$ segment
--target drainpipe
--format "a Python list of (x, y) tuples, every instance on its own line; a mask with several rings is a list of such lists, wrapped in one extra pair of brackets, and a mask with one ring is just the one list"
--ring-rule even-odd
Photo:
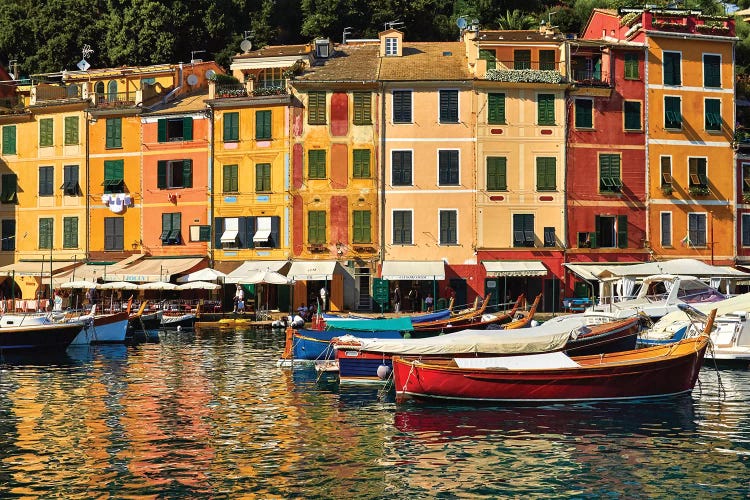
[(181, 61), (179, 64), (178, 75), (179, 85), (174, 89), (167, 94), (162, 100), (162, 104), (166, 104), (170, 100), (182, 89), (183, 85), (183, 64)]
[(215, 230), (213, 221), (214, 213), (214, 150), (215, 146), (214, 137), (214, 115), (213, 108), (209, 105), (207, 113), (209, 121), (209, 143), (208, 166), (208, 185), (209, 205), (207, 219), (210, 229), (210, 241), (207, 243), (209, 251), (209, 266), (214, 269), (214, 252)]
[(382, 265), (385, 259), (386, 223), (385, 199), (386, 177), (386, 158), (387, 154), (386, 145), (386, 117), (385, 92), (384, 85), (381, 81), (379, 85), (380, 89), (379, 95), (381, 112), (380, 135), (381, 148), (380, 155), (380, 246), (380, 264)]
[(86, 143), (85, 148), (85, 168), (86, 172), (85, 191), (85, 208), (86, 212), (85, 221), (85, 250), (84, 261), (88, 262), (90, 259), (91, 209), (90, 204), (91, 195), (90, 190), (90, 123), (90, 118), (88, 110), (85, 113), (85, 139)]

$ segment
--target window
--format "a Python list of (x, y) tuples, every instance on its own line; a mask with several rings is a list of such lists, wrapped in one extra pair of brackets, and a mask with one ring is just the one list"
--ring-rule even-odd
[(554, 94), (538, 94), (537, 98), (538, 108), (538, 125), (555, 125), (555, 98)]
[(527, 69), (531, 69), (531, 50), (514, 50), (514, 68), (512, 69), (518, 70)]
[(313, 125), (326, 125), (326, 92), (322, 91), (311, 91), (307, 93), (308, 97), (308, 124)]
[(238, 186), (238, 165), (223, 165), (223, 184), (222, 189), (224, 193), (236, 193), (239, 191)]
[(39, 147), (48, 147), (53, 146), (53, 118), (45, 118), (39, 120)]
[(621, 159), (619, 154), (599, 154), (599, 169), (600, 181), (599, 186), (600, 192), (607, 193), (607, 192), (612, 193), (620, 192), (622, 187), (621, 174)]
[(672, 170), (671, 157), (667, 156), (663, 156), (660, 158), (661, 178), (661, 188), (672, 188)]
[(326, 244), (326, 211), (308, 211), (308, 242), (311, 244)]
[(681, 100), (679, 97), (669, 96), (664, 97), (665, 119), (665, 128), (670, 129), (679, 129), (682, 127)]
[(309, 150), (308, 155), (308, 178), (313, 179), (326, 179), (326, 151), (318, 149), (319, 150)]
[(412, 185), (412, 151), (392, 151), (392, 162), (391, 160), (392, 168), (392, 186), (408, 186)]
[(122, 251), (124, 248), (124, 219), (120, 217), (104, 217), (104, 241), (105, 251)]
[(162, 213), (162, 231), (160, 237), (163, 245), (172, 245), (179, 244), (181, 236), (180, 232), (181, 228), (181, 215), (180, 211), (175, 213)]
[(105, 148), (122, 148), (122, 118), (118, 117), (116, 118), (110, 118), (106, 119), (106, 131)]
[(505, 157), (487, 157), (486, 161), (487, 169), (487, 191), (503, 191), (507, 190), (507, 178), (506, 174), (507, 160)]
[(113, 80), (110, 80), (107, 86), (107, 97), (110, 102), (116, 102), (117, 100), (118, 88), (117, 81)]
[(750, 213), (743, 213), (741, 218), (742, 224), (742, 246), (750, 246)]
[(398, 56), (398, 38), (394, 37), (385, 37), (385, 56)]
[(719, 88), (721, 87), (721, 56), (704, 54), (703, 57), (703, 67), (704, 87)]
[(190, 242), (211, 242), (211, 225), (192, 225), (189, 227), (190, 235)]
[(223, 114), (223, 142), (234, 142), (239, 141), (239, 112), (227, 112)]
[(677, 52), (665, 52), (663, 54), (663, 80), (665, 85), (670, 85), (677, 86), (681, 85), (681, 54)]
[(439, 210), (439, 223), (440, 245), (453, 245), (457, 244), (457, 210)]
[(2, 130), (2, 155), (16, 155), (16, 125), (5, 125)]
[(593, 128), (593, 100), (589, 99), (575, 99), (575, 128)]
[(271, 192), (271, 163), (260, 163), (256, 165), (255, 171), (256, 175), (256, 192)]
[(624, 56), (624, 75), (625, 79), (629, 79), (636, 80), (640, 78), (639, 71), (639, 58), (637, 53), (626, 53)]
[(750, 193), (750, 164), (746, 163), (742, 163), (742, 193)]
[(162, 119), (158, 120), (158, 142), (192, 141), (193, 137), (193, 119), (189, 117), (185, 117), (183, 118), (176, 118)]
[(17, 174), (1, 174), (2, 184), (2, 192), (0, 195), (0, 202), (5, 203), (17, 203)]
[(263, 111), (256, 111), (255, 115), (256, 121), (256, 127), (255, 134), (256, 140), (267, 140), (272, 138), (272, 112), (268, 109)]
[(192, 187), (192, 160), (186, 159), (182, 160), (172, 160), (166, 161), (162, 160), (157, 162), (157, 188), (162, 189), (188, 188)]
[(488, 93), (488, 112), (487, 116), (488, 124), (506, 124), (505, 109), (505, 93)]
[(496, 69), (496, 62), (497, 62), (495, 50), (479, 49), (479, 59), (487, 61), (487, 68), (488, 70), (492, 69)]
[(704, 158), (688, 157), (689, 175), (689, 187), (708, 187), (707, 172), (707, 159)]
[(705, 99), (705, 118), (704, 123), (706, 131), (720, 131), (722, 127), (721, 108), (721, 99)]
[(702, 247), (706, 246), (707, 213), (688, 213), (688, 245)]
[(103, 183), (104, 189), (104, 193), (124, 193), (124, 160), (110, 160), (108, 161), (104, 161), (104, 179)]
[(15, 251), (15, 243), (16, 221), (13, 219), (4, 219), (1, 224), (2, 232), (2, 240), (0, 246), (0, 250), (5, 251)]
[(534, 214), (513, 214), (513, 247), (534, 247), (535, 240), (534, 223)]
[(458, 90), (439, 90), (439, 119), (440, 123), (459, 123), (458, 104)]
[(628, 229), (627, 216), (622, 215), (616, 216), (601, 216), (597, 215), (595, 218), (595, 226), (596, 232), (591, 241), (591, 247), (610, 248), (627, 248), (628, 244)]
[(637, 101), (625, 101), (623, 105), (624, 119), (624, 130), (642, 130), (641, 117), (641, 102)]
[(554, 50), (540, 50), (539, 53), (540, 60), (539, 61), (539, 70), (556, 70), (555, 61), (555, 55), (556, 55)]
[(555, 247), (557, 244), (556, 236), (555, 227), (544, 227), (544, 247)]
[(256, 228), (252, 238), (253, 245), (256, 247), (275, 248), (279, 248), (280, 223), (281, 218), (277, 216), (270, 217), (256, 217)]
[(660, 217), (661, 226), (660, 233), (660, 237), (661, 239), (660, 243), (662, 247), (672, 247), (672, 212), (661, 212)]
[(95, 84), (95, 93), (101, 95), (105, 94), (104, 93), (105, 88), (104, 86), (104, 82), (100, 81)]
[(371, 212), (367, 210), (355, 210), (353, 213), (353, 236), (352, 241), (356, 244), (364, 244), (372, 242), (371, 233)]
[(395, 210), (393, 213), (393, 244), (409, 245), (412, 244), (412, 212), (407, 210)]
[(53, 227), (53, 218), (40, 218), (38, 224), (38, 249), (52, 249)]
[(370, 159), (370, 149), (353, 149), (353, 178), (371, 178)]
[(412, 123), (412, 91), (392, 91), (393, 101), (393, 123)]
[(459, 150), (441, 150), (438, 152), (439, 158), (439, 169), (438, 184), (441, 186), (459, 186)]
[(372, 125), (371, 108), (372, 97), (370, 92), (354, 92), (353, 95), (354, 110), (353, 123), (355, 125)]
[(50, 166), (39, 167), (39, 190), (38, 192), (39, 196), (53, 196), (54, 187), (54, 167)]
[(63, 217), (63, 248), (69, 249), (70, 248), (78, 248), (78, 217)]
[(552, 191), (556, 190), (556, 158), (552, 157), (540, 157), (536, 159), (537, 173), (537, 191)]
[(69, 116), (64, 118), (64, 145), (77, 145), (79, 142), (79, 117), (75, 116)]

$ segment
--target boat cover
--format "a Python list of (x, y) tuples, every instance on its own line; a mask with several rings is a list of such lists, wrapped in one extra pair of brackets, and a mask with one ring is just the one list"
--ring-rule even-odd
[(572, 333), (576, 334), (583, 322), (582, 318), (576, 317), (569, 320), (542, 324), (536, 327), (514, 330), (466, 330), (434, 337), (415, 339), (370, 339), (347, 337), (341, 338), (340, 341), (353, 340), (359, 344), (347, 345), (343, 349), (405, 355), (451, 355), (477, 353), (494, 354), (512, 354), (535, 353), (561, 350), (570, 338)]
[(328, 318), (325, 320), (327, 328), (340, 329), (351, 331), (369, 331), (388, 330), (411, 331), (413, 330), (412, 322), (410, 317), (401, 317), (397, 318), (377, 319), (354, 319)]
[[(693, 308), (707, 314), (713, 309), (717, 310), (716, 317), (719, 318), (724, 315), (739, 311), (746, 311), (750, 312), (750, 292), (727, 299), (715, 302), (698, 304), (690, 304)], [(642, 337), (658, 339), (661, 338), (671, 338), (674, 332), (674, 326), (678, 323), (682, 324), (689, 320), (685, 312), (678, 310), (665, 315), (646, 332), (641, 334)]]
[(546, 353), (517, 356), (492, 357), (474, 358), (454, 358), (458, 367), (464, 369), (478, 369), (497, 368), (513, 370), (535, 370), (569, 368), (577, 368), (581, 366), (562, 352), (550, 352)]

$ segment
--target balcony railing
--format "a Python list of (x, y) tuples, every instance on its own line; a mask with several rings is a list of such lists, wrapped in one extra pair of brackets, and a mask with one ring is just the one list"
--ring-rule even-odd
[(248, 97), (247, 89), (245, 85), (241, 84), (225, 84), (221, 85), (216, 85), (216, 98)]
[(572, 70), (572, 78), (574, 82), (585, 85), (602, 86), (608, 86), (610, 82), (609, 76), (603, 74), (599, 71), (585, 70)]
[(37, 84), (32, 89), (32, 101), (38, 102), (45, 101), (73, 100), (82, 98), (82, 87), (76, 84), (64, 85)]
[(563, 82), (564, 78), (562, 74), (556, 70), (519, 69), (490, 69), (486, 71), (485, 79), (493, 81), (498, 81), (512, 83), (541, 83), (558, 84)]
[(136, 105), (136, 97), (133, 92), (120, 92), (118, 93), (112, 93), (96, 94), (95, 101), (96, 107), (104, 108), (113, 107), (111, 108), (130, 107)]

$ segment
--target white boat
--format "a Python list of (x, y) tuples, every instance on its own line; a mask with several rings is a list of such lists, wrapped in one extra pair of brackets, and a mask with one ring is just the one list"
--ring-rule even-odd
[(96, 306), (94, 306), (89, 314), (77, 316), (67, 316), (66, 321), (85, 321), (85, 327), (76, 337), (70, 345), (85, 345), (101, 343), (124, 343), (126, 335), (129, 318), (129, 311), (122, 311), (117, 313), (105, 314), (96, 314)]

